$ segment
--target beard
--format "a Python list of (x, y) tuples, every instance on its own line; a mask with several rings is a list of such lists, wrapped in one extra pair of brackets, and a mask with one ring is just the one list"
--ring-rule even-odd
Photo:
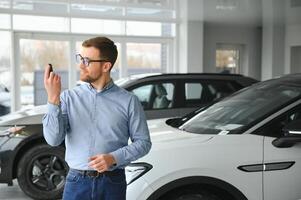
[(80, 74), (80, 80), (84, 82), (91, 83), (92, 83), (100, 79), (102, 75), (103, 74), (98, 74), (98, 75), (93, 77), (88, 74), (81, 71)]

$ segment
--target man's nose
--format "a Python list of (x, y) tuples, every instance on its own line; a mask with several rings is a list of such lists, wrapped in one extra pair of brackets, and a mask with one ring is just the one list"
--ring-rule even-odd
[(87, 67), (82, 63), (84, 62), (80, 62), (79, 65), (80, 69), (85, 69)]

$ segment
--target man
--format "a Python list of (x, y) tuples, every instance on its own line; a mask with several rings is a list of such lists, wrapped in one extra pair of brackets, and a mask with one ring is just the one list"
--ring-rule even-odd
[[(61, 77), (53, 72), (50, 72), (50, 67), (46, 68), (44, 76), (44, 83), (48, 96), (48, 111), (43, 120), (43, 131), (46, 142), (53, 146), (60, 145), (65, 139), (66, 151), (66, 160), (70, 168), (69, 172), (66, 178), (66, 182), (63, 195), (63, 200), (87, 200), (91, 199), (106, 200), (126, 200), (126, 183), (124, 167), (131, 162), (147, 154), (151, 147), (151, 142), (144, 112), (138, 98), (132, 94), (114, 84), (110, 76), (110, 72), (116, 60), (118, 52), (115, 43), (106, 37), (96, 37), (83, 42), (81, 53), (76, 55), (77, 60), (80, 68), (80, 78), (84, 83), (70, 90), (66, 90), (61, 93)], [(129, 137), (133, 143), (128, 145)]]

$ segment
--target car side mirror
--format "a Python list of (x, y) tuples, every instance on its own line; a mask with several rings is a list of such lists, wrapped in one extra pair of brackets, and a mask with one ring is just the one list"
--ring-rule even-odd
[(284, 148), (291, 147), (297, 143), (301, 143), (301, 120), (295, 120), (286, 125), (282, 130), (284, 136), (281, 137), (274, 140), (273, 140), (272, 144), (276, 147), (280, 148)]
[(176, 127), (180, 125), (181, 118), (179, 117), (174, 117), (176, 118), (171, 118), (166, 120), (166, 124), (172, 126), (172, 127)]

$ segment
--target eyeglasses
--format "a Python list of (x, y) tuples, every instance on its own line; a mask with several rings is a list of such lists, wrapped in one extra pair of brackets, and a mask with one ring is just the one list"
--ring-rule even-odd
[(84, 66), (88, 67), (91, 62), (111, 62), (109, 61), (104, 59), (98, 60), (92, 60), (88, 58), (80, 56), (82, 55), (80, 54), (76, 54), (76, 62), (77, 64), (81, 64), (81, 62)]

